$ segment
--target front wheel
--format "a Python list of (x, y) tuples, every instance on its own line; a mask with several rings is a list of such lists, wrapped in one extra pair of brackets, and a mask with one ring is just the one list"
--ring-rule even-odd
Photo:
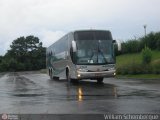
[(97, 81), (97, 83), (103, 83), (103, 78), (98, 78)]
[(77, 84), (75, 83), (79, 83), (79, 80), (77, 79), (71, 79), (71, 82)]
[(67, 82), (71, 82), (71, 80), (69, 70), (67, 70), (66, 73)]
[(73, 79), (71, 78), (68, 70), (67, 70), (66, 74), (66, 78), (68, 83), (77, 83), (80, 82), (76, 79)]

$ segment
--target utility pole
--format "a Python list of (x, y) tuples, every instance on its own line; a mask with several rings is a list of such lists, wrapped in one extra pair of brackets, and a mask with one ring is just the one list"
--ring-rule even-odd
[(147, 25), (146, 24), (142, 27), (144, 27), (145, 38), (146, 36), (146, 31)]

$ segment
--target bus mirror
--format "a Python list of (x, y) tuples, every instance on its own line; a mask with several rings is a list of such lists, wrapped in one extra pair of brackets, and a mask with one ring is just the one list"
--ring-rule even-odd
[(121, 51), (121, 43), (118, 43), (118, 51)]
[(115, 44), (116, 42), (116, 40), (114, 40), (111, 42)]
[(76, 52), (77, 51), (76, 42), (74, 41), (72, 41), (72, 44), (73, 52)]

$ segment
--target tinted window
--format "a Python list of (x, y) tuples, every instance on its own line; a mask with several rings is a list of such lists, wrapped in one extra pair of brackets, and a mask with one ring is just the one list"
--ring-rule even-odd
[(74, 34), (74, 39), (77, 40), (112, 40), (112, 37), (110, 31), (76, 31)]

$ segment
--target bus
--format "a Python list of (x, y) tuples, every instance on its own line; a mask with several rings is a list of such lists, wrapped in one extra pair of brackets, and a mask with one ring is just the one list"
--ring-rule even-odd
[(64, 79), (65, 79), (70, 82), (77, 81), (84, 79), (88, 79), (95, 80), (100, 83), (103, 81), (104, 77), (113, 77), (116, 75), (115, 68), (115, 61), (114, 46), (115, 40), (112, 39), (112, 36), (110, 31), (106, 30), (77, 30), (67, 34), (48, 47), (46, 51), (46, 60), (47, 72), (51, 79), (55, 78)]

